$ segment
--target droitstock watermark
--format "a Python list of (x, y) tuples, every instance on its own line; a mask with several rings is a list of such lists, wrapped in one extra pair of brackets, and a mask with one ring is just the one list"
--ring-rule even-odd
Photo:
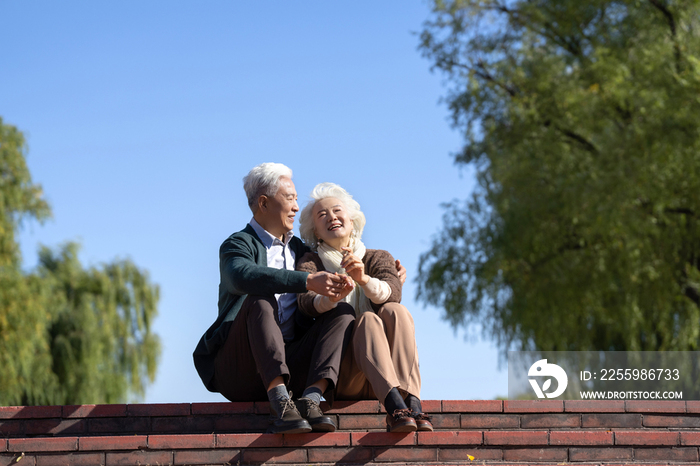
[(700, 352), (556, 352), (510, 351), (508, 355), (508, 398), (512, 400), (521, 399), (600, 400), (700, 400), (700, 389), (695, 383), (700, 375)]

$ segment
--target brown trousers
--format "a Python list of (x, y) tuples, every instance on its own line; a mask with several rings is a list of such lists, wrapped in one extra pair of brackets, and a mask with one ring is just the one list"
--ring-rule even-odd
[(230, 328), (226, 341), (215, 356), (215, 371), (214, 382), (216, 390), (231, 401), (267, 401), (267, 387), (276, 376), (283, 376), (289, 390), (300, 397), (305, 388), (322, 379), (328, 379), (329, 384), (325, 397), (331, 399), (338, 379), (343, 350), (349, 344), (354, 320), (354, 309), (349, 305), (344, 303), (316, 318), (312, 327), (292, 341), (285, 343), (276, 319), (278, 307), (275, 298), (248, 295)]
[(421, 381), (413, 318), (407, 309), (399, 303), (385, 303), (377, 313), (365, 312), (356, 321), (351, 342), (347, 348), (341, 365), (336, 394), (336, 400), (347, 400), (376, 399), (383, 403), (390, 390), (396, 386), (404, 397), (410, 394), (420, 398)]

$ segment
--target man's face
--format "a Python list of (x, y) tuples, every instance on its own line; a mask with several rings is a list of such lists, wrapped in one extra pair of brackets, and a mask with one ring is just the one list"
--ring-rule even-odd
[(260, 208), (264, 223), (260, 224), (270, 233), (280, 238), (289, 231), (293, 230), (295, 214), (300, 210), (297, 201), (297, 194), (294, 184), (290, 178), (286, 177), (281, 177), (279, 191), (272, 197), (263, 196), (261, 200)]

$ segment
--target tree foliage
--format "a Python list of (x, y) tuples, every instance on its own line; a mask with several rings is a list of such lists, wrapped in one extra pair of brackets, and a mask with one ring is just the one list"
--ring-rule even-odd
[(465, 133), (465, 148), (455, 156), (456, 164), (474, 166), (479, 182), (470, 200), (450, 202), (445, 212), (443, 230), (434, 238), (431, 248), (421, 256), (418, 297), (425, 302), (444, 307), (447, 319), (455, 326), (481, 322), (504, 348), (555, 350), (697, 350), (700, 331), (700, 4), (697, 0), (527, 0), (435, 0), (434, 11), (422, 34), (422, 51), (446, 77), (451, 86), (447, 99), (455, 126)]
[(33, 183), (25, 162), (26, 146), (21, 132), (0, 120), (0, 405), (115, 403), (143, 395), (146, 383), (154, 379), (157, 360), (160, 350), (158, 338), (150, 329), (157, 311), (158, 287), (150, 282), (147, 273), (140, 270), (129, 260), (116, 261), (96, 267), (84, 268), (78, 260), (78, 245), (69, 242), (56, 250), (42, 247), (39, 254), (39, 264), (34, 271), (23, 272), (16, 234), (23, 219), (46, 219), (50, 214), (49, 206), (43, 198), (41, 187)]

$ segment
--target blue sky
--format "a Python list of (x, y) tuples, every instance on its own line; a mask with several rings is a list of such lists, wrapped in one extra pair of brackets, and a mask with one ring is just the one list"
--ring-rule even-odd
[(156, 382), (148, 388), (144, 402), (226, 401), (221, 395), (207, 392), (193, 368), (191, 354), (197, 341), (217, 315), (218, 247), (229, 234), (242, 228), (251, 218), (242, 189), (242, 178), (254, 165), (271, 160), (291, 166), (302, 207), (315, 183), (330, 181), (342, 185), (358, 199), (368, 220), (363, 238), (367, 247), (386, 249), (403, 262), (409, 272), (403, 301), (415, 318), (423, 382), (422, 399), (489, 399), (507, 394), (507, 372), (498, 368), (498, 350), (475, 329), (455, 331), (441, 319), (441, 310), (415, 303), (418, 258), (441, 227), (442, 203), (467, 196), (475, 184), (472, 172), (453, 166), (451, 154), (459, 150), (462, 138), (450, 125), (448, 110), (439, 100), (447, 91), (441, 76), (430, 72), (430, 64), (417, 50), (419, 30), (429, 14), (428, 3), (418, 0), (376, 2), (128, 1), (123, 2), (4, 0), (0, 3), (0, 40), (4, 45), (0, 76), (0, 117), (23, 131), (29, 144), (28, 163), (35, 182), (42, 184), (54, 214), (45, 224), (25, 223), (20, 238), (26, 268), (35, 266), (38, 244), (56, 246), (68, 240), (81, 242), (81, 262), (90, 266), (129, 256), (162, 288), (156, 330), (162, 339), (163, 351)]

